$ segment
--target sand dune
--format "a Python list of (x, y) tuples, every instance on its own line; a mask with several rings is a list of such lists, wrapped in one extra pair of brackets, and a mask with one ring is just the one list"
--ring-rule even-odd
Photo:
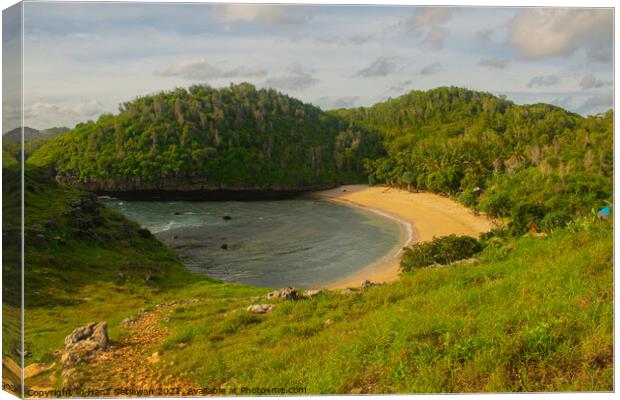
[(398, 220), (401, 225), (401, 240), (387, 256), (363, 269), (343, 279), (331, 283), (325, 286), (332, 289), (359, 286), (366, 280), (374, 282), (388, 282), (397, 279), (399, 274), (399, 260), (402, 247), (406, 246), (414, 241), (427, 241), (435, 237), (453, 234), (476, 236), (493, 228), (493, 223), (490, 219), (482, 215), (475, 215), (473, 211), (448, 198), (426, 192), (414, 193), (403, 190), (381, 186), (353, 185), (348, 185), (325, 191), (315, 192), (314, 196), (335, 201), (343, 202), (353, 206), (358, 206)]

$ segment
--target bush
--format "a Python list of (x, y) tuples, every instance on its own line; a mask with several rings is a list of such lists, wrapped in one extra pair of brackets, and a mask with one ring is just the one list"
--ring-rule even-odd
[(506, 216), (511, 208), (512, 204), (511, 200), (506, 194), (499, 192), (493, 192), (483, 203), (483, 210), (487, 212), (491, 217)]
[(476, 197), (474, 193), (470, 190), (463, 192), (457, 197), (457, 201), (464, 205), (468, 207), (472, 207), (476, 205)]
[(572, 216), (566, 212), (560, 211), (549, 212), (542, 220), (541, 223), (541, 229), (548, 232), (554, 229), (562, 228), (568, 224), (572, 220)]
[(481, 251), (482, 247), (479, 241), (469, 236), (462, 236), (451, 235), (437, 238), (429, 242), (416, 243), (405, 250), (400, 263), (401, 268), (404, 272), (408, 272), (414, 269), (424, 267), (435, 263), (446, 264), (459, 260), (471, 257), (474, 254)]
[(545, 208), (541, 205), (530, 203), (520, 203), (513, 211), (511, 217), (511, 231), (515, 234), (524, 234), (530, 227), (533, 224), (539, 225), (545, 214)]

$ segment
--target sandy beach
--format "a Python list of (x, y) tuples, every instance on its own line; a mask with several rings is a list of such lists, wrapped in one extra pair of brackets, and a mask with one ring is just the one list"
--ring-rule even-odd
[(366, 280), (378, 283), (396, 280), (399, 275), (399, 261), (402, 248), (415, 242), (431, 240), (435, 237), (453, 234), (478, 237), (479, 233), (492, 229), (493, 223), (490, 219), (482, 215), (476, 215), (469, 209), (448, 198), (430, 193), (414, 193), (403, 190), (381, 186), (353, 185), (346, 185), (333, 189), (312, 193), (316, 197), (346, 203), (352, 206), (362, 207), (366, 209), (396, 220), (401, 224), (401, 230), (400, 241), (395, 246), (390, 253), (380, 260), (345, 278), (326, 285), (327, 288), (334, 289), (359, 286)]

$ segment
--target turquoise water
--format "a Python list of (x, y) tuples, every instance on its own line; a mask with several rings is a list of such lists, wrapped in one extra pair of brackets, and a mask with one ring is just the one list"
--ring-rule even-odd
[[(313, 288), (344, 277), (378, 260), (392, 251), (399, 241), (400, 228), (397, 222), (366, 210), (317, 199), (299, 198), (288, 200), (242, 202), (130, 201), (114, 199), (105, 200), (108, 205), (143, 225), (175, 250), (189, 270), (208, 275), (225, 281), (244, 283), (264, 287), (284, 287)], [(223, 220), (222, 215), (229, 215), (231, 220)]]

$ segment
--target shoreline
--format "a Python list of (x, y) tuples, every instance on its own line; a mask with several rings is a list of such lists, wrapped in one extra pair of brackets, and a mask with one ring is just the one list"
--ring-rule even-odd
[(468, 235), (476, 237), (481, 233), (492, 229), (493, 221), (483, 215), (476, 215), (469, 209), (451, 199), (427, 192), (414, 193), (399, 189), (383, 186), (353, 185), (346, 185), (323, 191), (311, 192), (311, 197), (332, 201), (364, 209), (391, 219), (399, 223), (401, 230), (399, 241), (384, 257), (347, 276), (322, 285), (326, 289), (343, 289), (361, 286), (367, 280), (376, 283), (384, 283), (398, 280), (400, 273), (400, 256), (404, 248), (415, 242), (431, 240), (434, 236), (443, 236), (451, 234)]

